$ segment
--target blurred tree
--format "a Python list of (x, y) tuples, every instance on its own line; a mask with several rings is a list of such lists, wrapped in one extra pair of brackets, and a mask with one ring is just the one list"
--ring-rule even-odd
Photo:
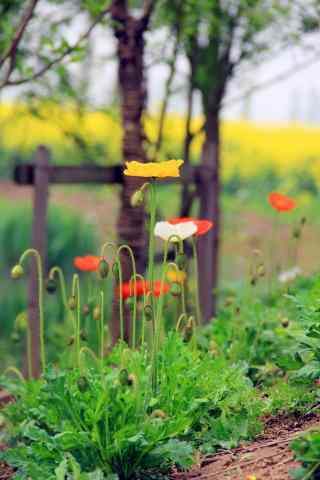
[[(88, 38), (95, 26), (101, 23), (109, 12), (113, 31), (117, 44), (118, 73), (123, 133), (122, 149), (124, 162), (132, 160), (146, 161), (146, 154), (144, 148), (145, 135), (142, 123), (143, 113), (146, 106), (146, 91), (144, 71), (144, 36), (149, 27), (150, 19), (157, 0), (110, 0), (106, 3), (99, 0), (72, 0), (65, 2), (58, 0), (30, 0), (29, 2), (16, 0), (8, 5), (1, 20), (3, 35), (0, 39), (0, 89), (6, 86), (17, 86), (27, 84), (41, 78), (48, 72), (54, 71), (57, 77), (54, 84), (56, 93), (52, 93), (52, 83), (41, 84), (43, 94), (51, 93), (51, 98), (75, 99), (81, 114), (84, 104), (83, 85), (74, 85), (67, 69), (65, 60), (69, 62), (81, 61), (85, 58)], [(140, 179), (125, 177), (121, 197), (121, 204), (118, 225), (118, 233), (120, 241), (129, 245), (135, 254), (139, 271), (143, 270), (145, 262), (145, 216), (143, 207), (132, 208), (130, 204), (131, 194), (142, 185)], [(76, 17), (84, 13), (89, 17), (89, 24), (75, 42), (70, 42), (70, 26)], [(123, 253), (123, 280), (129, 280), (132, 274), (129, 255)], [(75, 136), (75, 132), (67, 132), (79, 145), (84, 148), (82, 139)], [(31, 96), (34, 100), (39, 94), (39, 90), (33, 88)], [(114, 332), (115, 339), (118, 335), (117, 327)], [(34, 113), (38, 114), (34, 104)]]
[[(220, 123), (221, 111), (229, 82), (243, 64), (260, 62), (265, 54), (275, 54), (287, 46), (298, 42), (303, 34), (315, 31), (319, 25), (319, 0), (241, 0), (165, 0), (160, 0), (159, 22), (169, 26), (174, 35), (178, 21), (180, 25), (179, 38), (190, 64), (190, 81), (193, 91), (197, 90), (201, 95), (204, 118), (203, 131), (205, 135), (202, 151), (200, 175), (199, 176), (200, 217), (212, 220), (215, 226), (210, 232), (199, 240), (200, 256), (200, 267), (201, 301), (204, 319), (208, 321), (215, 313), (216, 289), (217, 288), (220, 232), (220, 204), (219, 200), (221, 178), (220, 173)], [(182, 216), (189, 215), (194, 193), (187, 186), (183, 189)], [(187, 147), (191, 145), (192, 135), (189, 128), (187, 132)], [(187, 161), (190, 156), (185, 152)]]

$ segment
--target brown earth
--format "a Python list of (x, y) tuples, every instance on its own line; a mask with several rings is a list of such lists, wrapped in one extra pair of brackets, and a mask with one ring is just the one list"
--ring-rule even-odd
[(270, 417), (265, 420), (265, 432), (256, 439), (253, 443), (240, 445), (239, 447), (231, 450), (221, 452), (213, 456), (204, 458), (201, 462), (190, 471), (186, 473), (176, 472), (171, 476), (172, 480), (287, 480), (291, 479), (289, 471), (297, 467), (298, 463), (293, 459), (293, 453), (289, 448), (289, 443), (298, 435), (305, 431), (320, 428), (320, 414), (311, 413), (301, 417), (285, 415), (276, 417)]

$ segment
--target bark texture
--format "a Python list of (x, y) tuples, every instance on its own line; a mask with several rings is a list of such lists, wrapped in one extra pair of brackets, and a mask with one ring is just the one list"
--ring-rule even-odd
[[(117, 40), (118, 72), (121, 101), (121, 108), (123, 132), (122, 147), (123, 163), (134, 160), (142, 162), (146, 162), (146, 154), (144, 148), (145, 135), (142, 122), (142, 118), (146, 102), (146, 90), (144, 74), (144, 34), (148, 26), (148, 16), (136, 18), (130, 15), (126, 1), (120, 0), (114, 0), (111, 9), (112, 16), (114, 23), (114, 34)], [(119, 242), (129, 245), (133, 250), (137, 264), (138, 271), (143, 273), (146, 261), (145, 250), (146, 241), (145, 228), (145, 212), (143, 206), (133, 209), (130, 204), (131, 195), (144, 183), (141, 179), (133, 177), (125, 177), (121, 195), (121, 203), (117, 226)], [(122, 264), (123, 278), (126, 282), (131, 278), (132, 272), (131, 263), (128, 254), (122, 254)], [(119, 305), (115, 302), (113, 314), (113, 342), (119, 337)], [(126, 339), (129, 335), (129, 315), (126, 311)]]
[(221, 188), (220, 181), (220, 139), (219, 116), (219, 112), (207, 112), (206, 116), (205, 133), (206, 137), (203, 146), (201, 167), (199, 171), (199, 186), (198, 190), (200, 201), (200, 218), (207, 219), (214, 223), (214, 228), (199, 239), (199, 266), (200, 298), (203, 318), (204, 322), (208, 322), (216, 312), (216, 294), (215, 290), (218, 282), (219, 264), (220, 214), (220, 192)]

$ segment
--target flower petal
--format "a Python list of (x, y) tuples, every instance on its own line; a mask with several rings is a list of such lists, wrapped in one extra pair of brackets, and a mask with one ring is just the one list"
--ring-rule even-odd
[(159, 237), (166, 241), (178, 242), (185, 239), (190, 237), (197, 232), (197, 225), (193, 222), (187, 222), (173, 225), (165, 221), (157, 222), (154, 230), (154, 234)]

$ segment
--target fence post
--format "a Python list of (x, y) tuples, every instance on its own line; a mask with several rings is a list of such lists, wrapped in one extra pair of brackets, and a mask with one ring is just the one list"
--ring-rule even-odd
[[(32, 237), (32, 248), (35, 248), (40, 254), (43, 261), (44, 269), (46, 268), (47, 252), (47, 212), (49, 185), (49, 162), (50, 154), (48, 149), (44, 145), (39, 145), (35, 153), (34, 185), (33, 200)], [(40, 330), (39, 313), (38, 290), (38, 284), (36, 262), (32, 259), (29, 278), (29, 287), (28, 292), (29, 296), (28, 305), (28, 316), (30, 324), (32, 353), (32, 374), (34, 378), (38, 378), (41, 372), (40, 359)]]

